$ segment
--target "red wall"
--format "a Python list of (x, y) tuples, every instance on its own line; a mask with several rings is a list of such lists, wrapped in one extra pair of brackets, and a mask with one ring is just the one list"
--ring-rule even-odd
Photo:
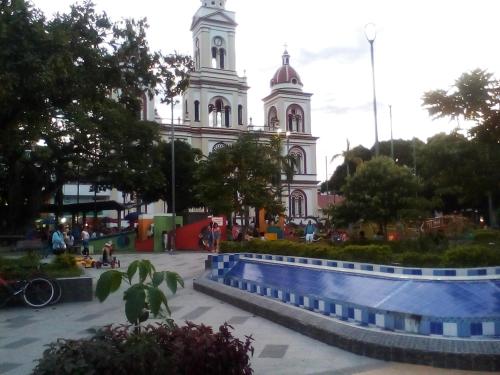
[[(176, 250), (202, 250), (199, 245), (199, 235), (203, 227), (208, 225), (212, 219), (208, 218), (197, 222), (186, 225), (176, 229)], [(221, 239), (226, 241), (226, 235), (227, 221), (224, 216), (224, 225), (220, 227), (221, 229)]]

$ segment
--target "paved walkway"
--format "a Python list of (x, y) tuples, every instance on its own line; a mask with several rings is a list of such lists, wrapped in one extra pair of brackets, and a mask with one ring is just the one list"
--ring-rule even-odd
[[(327, 345), (234, 307), (211, 297), (193, 290), (192, 281), (203, 272), (206, 253), (178, 253), (174, 255), (162, 254), (133, 254), (119, 256), (123, 270), (132, 260), (143, 258), (151, 259), (158, 270), (177, 271), (185, 281), (185, 288), (179, 289), (176, 295), (168, 295), (172, 316), (178, 324), (188, 320), (217, 327), (226, 321), (235, 327), (234, 334), (241, 338), (250, 334), (255, 338), (254, 345), (255, 351), (252, 361), (252, 366), (256, 374), (308, 374), (312, 375), (345, 374), (387, 375), (400, 374), (466, 374), (471, 372), (447, 370), (381, 361), (353, 354)], [(89, 329), (112, 323), (125, 323), (122, 293), (118, 292), (112, 295), (102, 304), (96, 300), (89, 302), (62, 304), (39, 310), (34, 310), (23, 307), (8, 308), (0, 310), (0, 374), (17, 375), (28, 375), (35, 365), (34, 361), (42, 355), (45, 345), (60, 338), (77, 338), (89, 336)], [(85, 271), (97, 279), (102, 270), (89, 269)]]

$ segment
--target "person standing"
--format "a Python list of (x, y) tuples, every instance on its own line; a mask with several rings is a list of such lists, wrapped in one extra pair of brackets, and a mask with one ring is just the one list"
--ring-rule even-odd
[(314, 225), (311, 220), (309, 220), (307, 226), (306, 224), (305, 233), (305, 237), (306, 243), (312, 243), (312, 242), (314, 238), (314, 234), (316, 229)]
[(64, 252), (66, 248), (66, 243), (65, 245), (63, 230), (64, 232), (64, 225), (60, 224), (57, 230), (53, 233), (52, 238), (52, 248), (54, 255), (58, 255)]
[(89, 243), (90, 235), (85, 226), (84, 228), (81, 232), (81, 236), (83, 248), (82, 254), (85, 256), (88, 256), (89, 254)]
[(214, 252), (218, 253), (219, 252), (221, 233), (221, 229), (217, 223), (214, 223), (213, 226), (213, 235), (214, 245), (213, 243)]

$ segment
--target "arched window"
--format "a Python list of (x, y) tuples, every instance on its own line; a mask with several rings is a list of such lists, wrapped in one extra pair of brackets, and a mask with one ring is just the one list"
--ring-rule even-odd
[(220, 69), (224, 69), (225, 50), (222, 48), (220, 48), (218, 52), (219, 52), (220, 65)]
[(238, 125), (243, 125), (243, 107), (242, 105), (238, 105)]
[(304, 119), (304, 111), (298, 104), (293, 104), (288, 107), (287, 112), (288, 125), (287, 130), (294, 132), (305, 132)]
[(197, 99), (194, 103), (194, 120), (195, 122), (199, 122), (200, 120), (200, 103)]
[(212, 47), (211, 51), (212, 53), (211, 67), (213, 68), (217, 68), (217, 49), (216, 47)]
[(198, 70), (200, 69), (200, 52), (199, 43), (199, 39), (197, 38), (195, 42), (195, 62), (195, 69)]
[(307, 213), (307, 205), (306, 198), (305, 194), (301, 191), (300, 190), (297, 190), (293, 191), (290, 197), (291, 215), (293, 217), (305, 217)]
[(297, 174), (303, 174), (307, 173), (306, 168), (306, 162), (305, 153), (302, 149), (298, 147), (294, 147), (289, 151), (289, 155), (292, 156), (294, 165), (294, 173)]
[(274, 129), (275, 127), (279, 126), (279, 122), (276, 109), (273, 105), (269, 110), (268, 115), (268, 125), (270, 129)]
[(211, 100), (208, 106), (209, 120), (209, 127), (220, 127), (224, 126), (229, 128), (231, 124), (231, 107), (227, 104), (225, 102), (221, 97), (216, 97)]
[(226, 128), (230, 127), (230, 120), (231, 108), (229, 106), (225, 106), (224, 109), (224, 124)]

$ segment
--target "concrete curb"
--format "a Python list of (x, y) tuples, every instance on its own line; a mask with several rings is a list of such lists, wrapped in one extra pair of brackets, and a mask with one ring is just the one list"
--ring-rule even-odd
[(327, 344), (358, 354), (387, 361), (392, 361), (454, 369), (486, 371), (500, 371), (500, 340), (462, 340), (420, 336), (373, 330), (342, 323), (315, 313), (251, 293), (210, 280), (206, 273), (193, 281), (193, 289), (229, 303), (247, 311)]

